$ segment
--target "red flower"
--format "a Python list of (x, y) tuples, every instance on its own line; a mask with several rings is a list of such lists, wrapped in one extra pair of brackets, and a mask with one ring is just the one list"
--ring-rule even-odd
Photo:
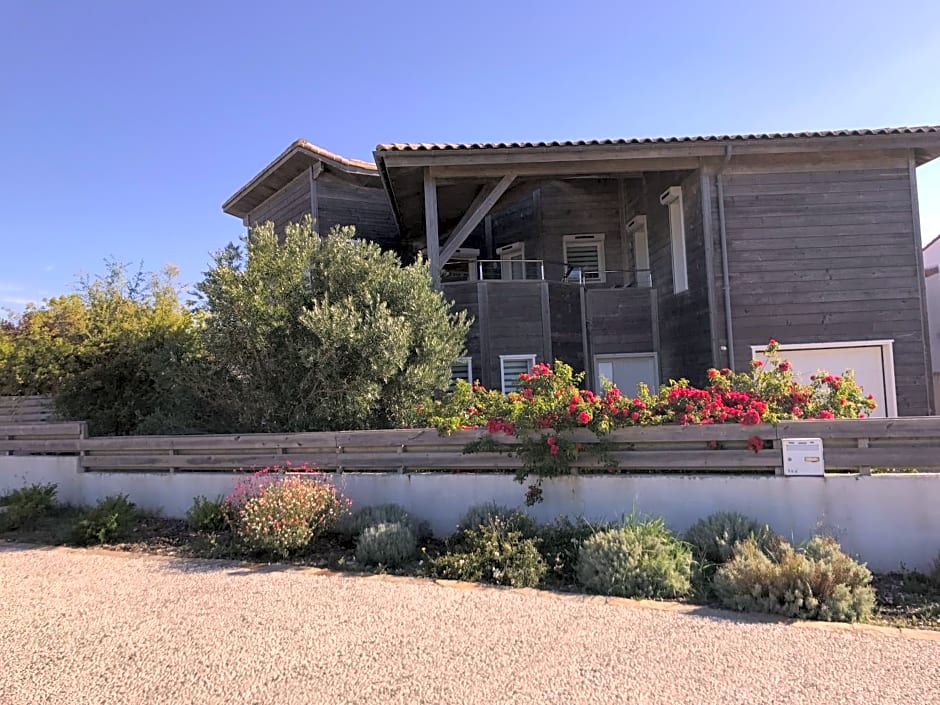
[(632, 420), (634, 421), (638, 421), (640, 417), (640, 415), (638, 412), (634, 411), (631, 415)]
[(769, 346), (774, 346), (778, 345), (778, 343), (775, 339), (771, 338), (768, 343)]
[(748, 449), (757, 454), (763, 447), (763, 441), (760, 437), (755, 435), (748, 439)]
[(719, 373), (717, 369), (711, 368), (713, 369), (709, 369), (707, 373), (709, 378), (713, 378), (717, 377)]
[(578, 421), (583, 425), (587, 425), (592, 419), (591, 415), (586, 411), (582, 411), (578, 416)]
[(835, 415), (830, 411), (826, 409), (822, 409), (818, 414), (818, 418), (823, 419), (834, 419)]
[(778, 364), (777, 369), (782, 372), (788, 372), (791, 368), (790, 363), (784, 360)]

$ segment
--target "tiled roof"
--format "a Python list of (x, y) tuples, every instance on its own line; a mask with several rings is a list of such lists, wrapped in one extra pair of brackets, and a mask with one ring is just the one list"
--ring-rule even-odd
[(367, 169), (375, 171), (377, 168), (373, 162), (368, 162), (355, 159), (347, 158), (324, 149), (303, 139), (297, 139), (290, 148), (300, 148), (313, 153), (318, 156), (345, 166)]
[(847, 137), (881, 135), (927, 134), (940, 134), (940, 126), (906, 127), (847, 130), (794, 132), (696, 136), (611, 139), (526, 142), (472, 143), (459, 144), (455, 143), (435, 144), (381, 144), (376, 147), (376, 151), (430, 151), (503, 149), (630, 145), (742, 141), (837, 137)]

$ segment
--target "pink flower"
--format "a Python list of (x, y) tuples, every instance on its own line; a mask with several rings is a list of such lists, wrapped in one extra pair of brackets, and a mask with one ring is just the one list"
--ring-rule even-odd
[(818, 418), (823, 419), (834, 419), (835, 417), (834, 413), (826, 409), (822, 409), (818, 414)]
[(586, 411), (582, 411), (578, 416), (578, 421), (583, 425), (587, 425), (592, 419), (591, 415)]

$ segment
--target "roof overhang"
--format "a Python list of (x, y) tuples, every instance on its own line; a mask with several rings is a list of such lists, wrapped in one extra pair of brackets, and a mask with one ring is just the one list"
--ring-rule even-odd
[(906, 128), (694, 137), (546, 142), (468, 144), (385, 144), (375, 147), (374, 156), (396, 214), (402, 234), (421, 230), (424, 175), (426, 168), (434, 176), (438, 189), (440, 216), (444, 222), (450, 203), (456, 215), (474, 195), (474, 185), (498, 178), (511, 171), (521, 180), (530, 179), (592, 177), (631, 177), (650, 171), (679, 171), (720, 164), (729, 157), (759, 157), (763, 155), (793, 155), (803, 153), (854, 153), (866, 151), (911, 151), (918, 166), (940, 156), (940, 125)]
[(363, 185), (381, 188), (378, 171), (375, 165), (371, 163), (342, 157), (303, 140), (297, 140), (226, 201), (222, 207), (224, 212), (241, 218), (245, 217), (255, 208), (302, 173), (311, 168), (325, 170), (335, 174), (341, 178)]

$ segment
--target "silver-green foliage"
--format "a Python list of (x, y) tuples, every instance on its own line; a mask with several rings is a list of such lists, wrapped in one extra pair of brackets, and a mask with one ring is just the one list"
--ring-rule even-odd
[(359, 537), (366, 528), (380, 524), (386, 524), (402, 523), (407, 525), (419, 541), (430, 537), (431, 532), (427, 522), (421, 521), (412, 516), (405, 508), (400, 505), (392, 503), (364, 506), (340, 520), (335, 528), (336, 532), (351, 537)]
[(716, 512), (696, 522), (687, 531), (684, 538), (691, 546), (696, 559), (707, 564), (717, 565), (725, 563), (733, 558), (735, 544), (752, 537), (762, 549), (767, 550), (773, 545), (775, 537), (769, 526), (737, 512)]
[(534, 535), (536, 530), (535, 522), (524, 512), (491, 502), (470, 506), (458, 522), (457, 533), (462, 533), (468, 530), (475, 530), (482, 526), (490, 524), (494, 519), (498, 519), (508, 526), (529, 538)]
[(187, 522), (190, 529), (199, 532), (214, 532), (223, 530), (229, 523), (221, 499), (211, 500), (201, 495), (194, 498), (193, 503), (186, 513)]
[(597, 532), (584, 541), (578, 559), (577, 573), (580, 584), (590, 592), (627, 597), (670, 598), (686, 595), (691, 589), (692, 556), (690, 547), (675, 536), (665, 525), (662, 519), (640, 521), (631, 517), (620, 527)]
[(852, 622), (865, 620), (871, 615), (875, 604), (875, 593), (870, 585), (871, 574), (866, 567), (845, 554), (834, 539), (826, 537), (814, 537), (803, 548), (797, 549), (782, 541), (769, 555), (752, 539), (739, 543), (731, 560), (717, 570), (713, 584), (715, 595), (724, 606), (743, 611), (775, 613), (794, 618)]
[(519, 530), (518, 517), (506, 517), (496, 514), (474, 528), (468, 528), (451, 538), (447, 552), (434, 560), (429, 569), (434, 576), (449, 579), (486, 582), (517, 587), (534, 587), (540, 583), (548, 568), (538, 550), (537, 541)]
[(358, 562), (368, 565), (381, 565), (392, 568), (399, 567), (415, 556), (417, 549), (417, 539), (415, 533), (407, 522), (400, 521), (396, 522), (383, 522), (366, 527), (359, 536), (356, 547), (356, 558)]
[(451, 313), (449, 303), (432, 287), (428, 267), (423, 261), (403, 267), (397, 256), (368, 241), (355, 239), (353, 228), (335, 228), (322, 239), (315, 233), (309, 216), (302, 223), (289, 225), (280, 240), (270, 223), (255, 228), (240, 246), (232, 244), (216, 255), (214, 263), (198, 287), (206, 314), (204, 333), (208, 354), (227, 372), (225, 383), (213, 391), (213, 400), (237, 413), (241, 429), (264, 431), (310, 431), (393, 427), (410, 421), (421, 400), (434, 389), (448, 386), (451, 364), (463, 350), (469, 322), (465, 313)]

